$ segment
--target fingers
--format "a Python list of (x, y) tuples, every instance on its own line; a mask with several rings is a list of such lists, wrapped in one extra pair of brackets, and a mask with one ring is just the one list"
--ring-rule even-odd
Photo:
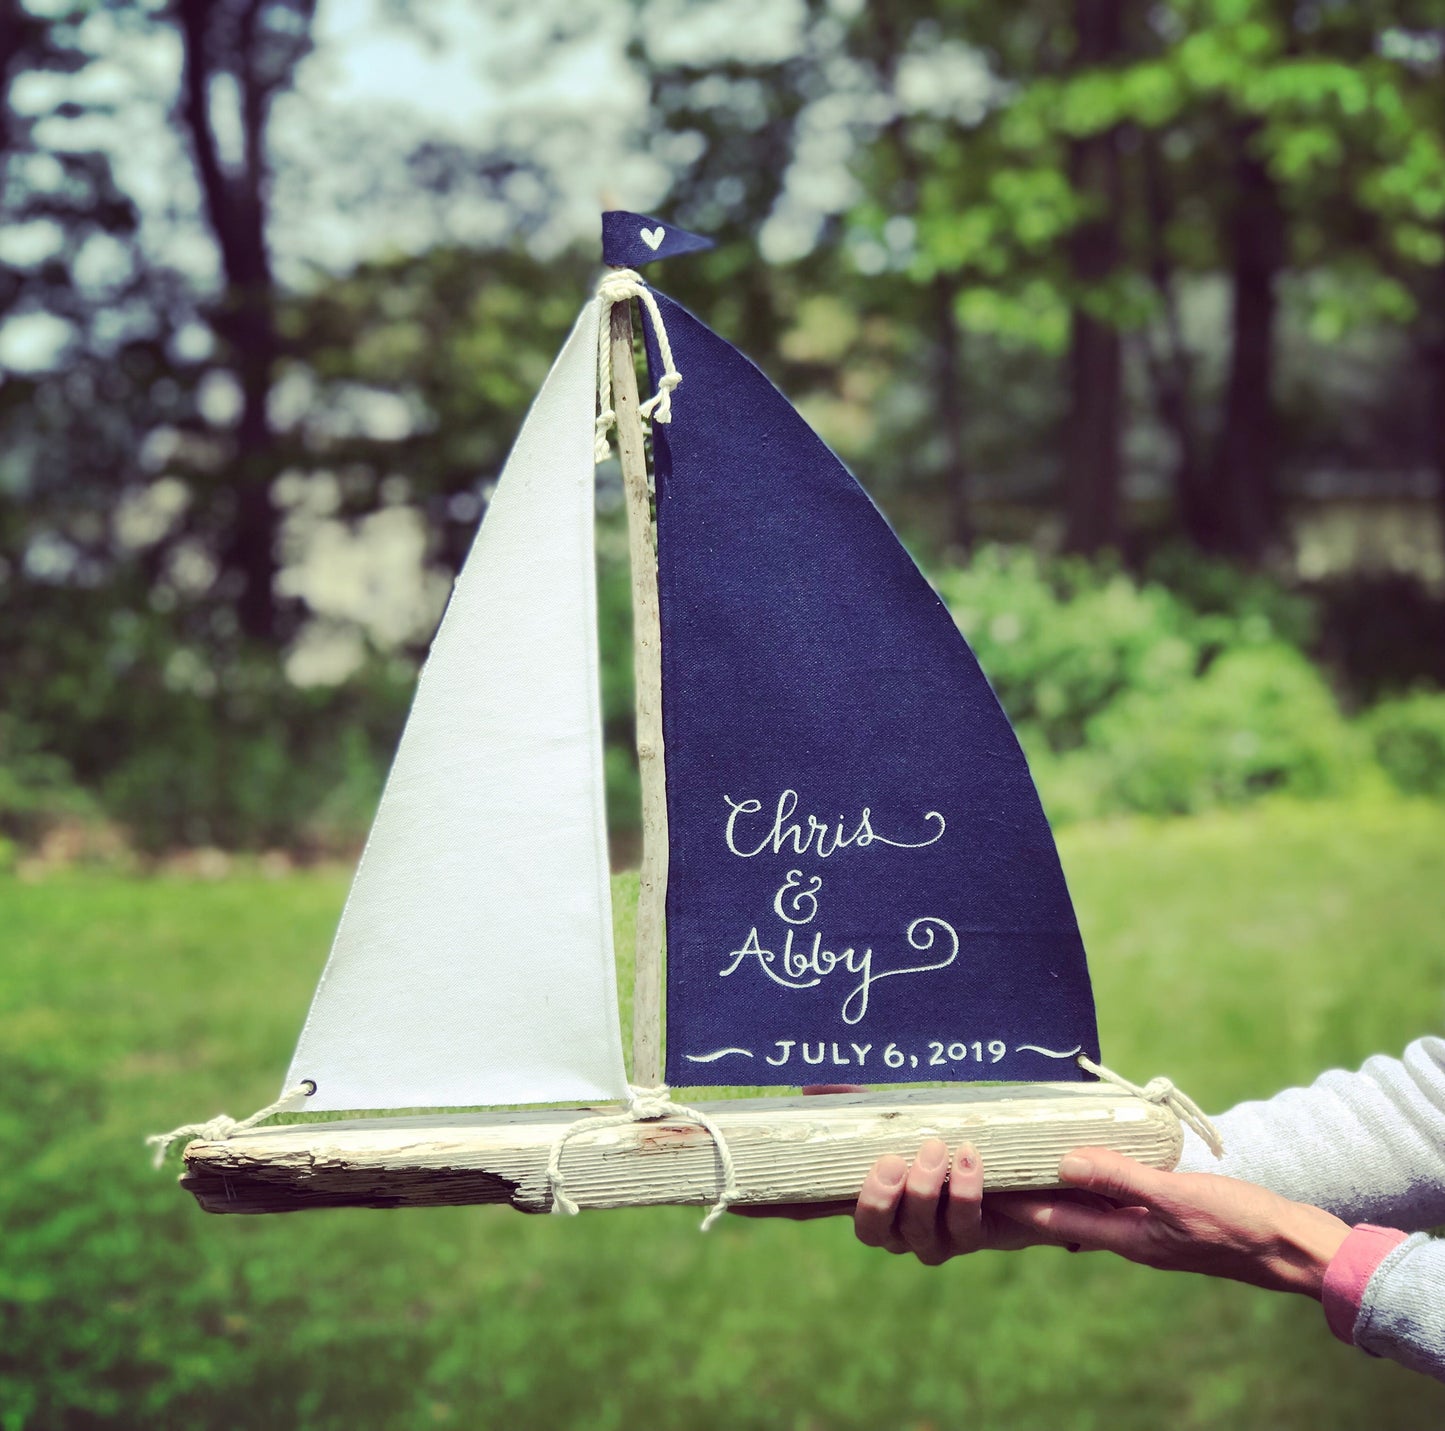
[(957, 1151), (950, 1170), (944, 1216), (944, 1230), (952, 1252), (965, 1253), (979, 1250), (983, 1244), (982, 1202), (983, 1194), (983, 1169), (976, 1150), (970, 1144), (963, 1144)]
[(927, 1265), (934, 1265), (946, 1259), (949, 1253), (940, 1224), (940, 1200), (949, 1164), (948, 1148), (941, 1139), (933, 1138), (925, 1141), (920, 1147), (906, 1176), (897, 1224), (898, 1233), (904, 1245)]
[(1176, 1210), (1178, 1200), (1171, 1187), (1172, 1174), (1164, 1173), (1110, 1150), (1099, 1148), (1080, 1148), (1066, 1155), (1060, 1162), (1059, 1175), (1063, 1184), (1102, 1195), (1117, 1203), (1146, 1207), (1168, 1212)]
[(1151, 1217), (1151, 1211), (1141, 1205), (1102, 1209), (1057, 1196), (1018, 1193), (1008, 1196), (1005, 1215), (1043, 1235), (1050, 1241), (1087, 1250), (1106, 1250), (1137, 1258), (1142, 1249), (1141, 1236)]
[(898, 1155), (885, 1155), (876, 1162), (865, 1179), (858, 1198), (854, 1214), (856, 1235), (865, 1245), (897, 1252), (906, 1250), (895, 1229), (895, 1220), (910, 1165)]
[(983, 1172), (977, 1152), (969, 1145), (962, 1146), (950, 1164), (947, 1145), (937, 1138), (923, 1143), (911, 1165), (893, 1155), (879, 1159), (865, 1181), (855, 1211), (855, 1230), (861, 1242), (897, 1253), (912, 1253), (926, 1265), (936, 1265), (956, 1254), (978, 1250), (984, 1243), (982, 1210)]

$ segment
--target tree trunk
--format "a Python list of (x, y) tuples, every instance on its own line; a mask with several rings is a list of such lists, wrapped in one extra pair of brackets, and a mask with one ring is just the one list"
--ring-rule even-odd
[[(1069, 254), (1076, 295), (1072, 317), (1068, 361), (1070, 404), (1066, 430), (1064, 492), (1066, 549), (1090, 554), (1119, 544), (1121, 536), (1121, 452), (1123, 380), (1122, 343), (1117, 328), (1098, 313), (1102, 287), (1117, 270), (1120, 248), (1118, 216), (1122, 200), (1117, 131), (1112, 130), (1073, 141), (1070, 157), (1071, 180), (1090, 212), (1071, 237)], [(1122, 4), (1117, 0), (1075, 0), (1076, 45), (1075, 67), (1081, 70), (1119, 58), (1123, 47)]]
[(1435, 475), (1435, 492), (1437, 536), (1441, 549), (1445, 552), (1445, 340), (1437, 340), (1428, 349), (1432, 452)]
[(1168, 245), (1168, 231), (1173, 209), (1156, 134), (1147, 131), (1142, 137), (1141, 147), (1147, 262), (1150, 281), (1161, 308), (1162, 344), (1156, 347), (1146, 330), (1143, 347), (1159, 418), (1175, 440), (1174, 490), (1179, 524), (1185, 532), (1198, 530), (1207, 520), (1207, 483), (1204, 456), (1194, 404), (1193, 358), (1183, 332), (1173, 262)]
[(962, 388), (961, 339), (956, 307), (958, 284), (956, 276), (940, 273), (932, 281), (932, 295), (935, 311), (938, 355), (936, 404), (945, 444), (945, 481), (948, 498), (950, 544), (964, 554), (971, 552), (975, 539), (972, 505), (972, 485), (965, 449), (965, 419)]
[[(938, 271), (928, 286), (928, 298), (933, 308), (936, 360), (933, 400), (935, 413), (944, 440), (945, 466), (942, 476), (948, 515), (947, 543), (965, 555), (972, 550), (976, 536), (972, 508), (972, 484), (966, 453), (961, 359), (962, 333), (957, 313), (957, 298), (963, 281), (957, 272)], [(900, 214), (917, 213), (925, 170), (911, 144), (908, 114), (898, 96), (898, 65), (907, 48), (907, 39), (900, 31), (896, 16), (885, 3), (871, 7), (867, 12), (873, 26), (869, 51), (879, 56), (881, 81), (897, 107), (883, 131), (892, 147), (899, 172), (894, 211)]]
[(269, 417), (269, 397), (279, 350), (275, 290), (266, 238), (266, 190), (268, 174), (263, 130), (274, 88), (257, 73), (255, 56), (261, 0), (248, 0), (235, 14), (233, 73), (238, 85), (242, 152), (233, 172), (223, 164), (214, 127), (212, 81), (221, 69), (216, 53), (218, 28), (227, 15), (213, 0), (179, 0), (177, 15), (184, 51), (182, 112), (203, 197), (204, 212), (219, 252), (227, 291), (214, 324), (227, 349), (241, 390), (242, 408), (235, 435), (233, 481), (236, 507), (219, 555), (224, 572), (240, 580), (236, 611), (242, 632), (249, 638), (273, 643), (279, 637), (275, 580), (278, 570), (279, 519), (270, 491), (279, 466), (276, 440)]
[(1200, 546), (1252, 563), (1261, 560), (1280, 533), (1280, 514), (1276, 488), (1277, 443), (1274, 384), (1277, 284), (1284, 260), (1284, 217), (1277, 189), (1262, 159), (1252, 149), (1258, 125), (1252, 122), (1235, 129), (1234, 193), (1228, 228), (1233, 290), (1231, 351), (1222, 425), (1214, 457), (1207, 510), (1191, 534)]
[(1429, 376), (1427, 391), (1430, 408), (1430, 432), (1435, 481), (1435, 494), (1437, 525), (1437, 540), (1445, 553), (1445, 267), (1437, 269), (1435, 276), (1432, 331), (1428, 332), (1422, 351)]
[(13, 77), (28, 32), (34, 23), (22, 8), (18, 0), (0, 0), (0, 163), (2, 163), (12, 144), (12, 114), (10, 106), (10, 90)]

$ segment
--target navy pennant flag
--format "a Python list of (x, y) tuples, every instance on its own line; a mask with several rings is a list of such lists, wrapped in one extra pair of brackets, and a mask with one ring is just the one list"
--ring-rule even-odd
[(602, 216), (603, 262), (609, 266), (635, 269), (651, 261), (714, 248), (712, 240), (668, 224), (650, 216), (623, 211), (607, 211)]
[[(656, 293), (681, 380), (668, 424), (654, 427), (670, 863), (667, 903), (667, 1081), (675, 1085), (1086, 1079), (1075, 1057), (1099, 1058), (1092, 994), (1080, 935), (1049, 826), (1015, 735), (976, 661), (943, 605), (860, 486), (759, 369), (680, 306)], [(654, 382), (662, 370), (651, 325), (645, 325)]]

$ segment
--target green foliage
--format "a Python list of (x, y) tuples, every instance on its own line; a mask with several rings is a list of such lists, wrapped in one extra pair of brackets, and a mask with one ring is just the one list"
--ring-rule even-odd
[(1193, 676), (1202, 660), (1198, 624), (1192, 612), (1161, 586), (1140, 586), (1122, 571), (1096, 568), (1078, 559), (1047, 563), (1026, 549), (985, 548), (965, 566), (939, 575), (939, 590), (1014, 722), (1039, 735), (1050, 750), (1067, 750), (1082, 745), (1089, 721), (1127, 690), (1168, 688)]
[[(843, 1219), (798, 1225), (730, 1219), (703, 1238), (693, 1208), (531, 1219), (496, 1209), (307, 1213), (286, 1217), (210, 1218), (149, 1162), (142, 1135), (226, 1108), (239, 1116), (272, 1098), (323, 961), (346, 885), (341, 871), (210, 882), (63, 875), (35, 885), (0, 879), (0, 1228), (0, 1425), (7, 1431), (413, 1431), (417, 1428), (811, 1428), (996, 1426), (1031, 1431), (1078, 1425), (1149, 1431), (1161, 1426), (1400, 1431), (1438, 1423), (1441, 1391), (1425, 1379), (1340, 1349), (1306, 1300), (1044, 1249), (967, 1258), (935, 1271), (858, 1247)], [(1119, 821), (1066, 831), (1060, 845), (1090, 951), (1106, 1057), (1134, 1078), (1167, 1071), (1211, 1110), (1263, 1095), (1427, 1033), (1445, 992), (1445, 949), (1426, 932), (1439, 911), (1445, 809), (1428, 803), (1323, 803), (1168, 822)], [(635, 878), (616, 884), (618, 921), (629, 918)], [(1140, 1355), (1168, 1327), (1169, 1356)]]
[(1291, 647), (1275, 644), (1224, 651), (1199, 677), (1162, 689), (1130, 691), (1089, 724), (1090, 758), (1104, 769), (1100, 807), (1160, 814), (1193, 812), (1217, 805), (1239, 804), (1264, 794), (1285, 793), (1313, 799), (1350, 790), (1362, 768), (1363, 744), (1342, 717), (1329, 689), (1315, 667)]
[[(1345, 721), (1313, 652), (1320, 645), (1350, 665), (1364, 652), (1363, 690), (1374, 694), (1383, 645), (1381, 614), (1404, 609), (1395, 584), (1366, 601), (1362, 587), (1308, 598), (1230, 565), (1175, 551), (1157, 555), (1144, 578), (1112, 565), (1040, 557), (1028, 548), (982, 547), (966, 565), (939, 568), (935, 581), (1017, 728), (1055, 822), (1119, 812), (1191, 812), (1283, 792), (1310, 798), (1350, 790), (1379, 760), (1412, 791), (1441, 794), (1435, 779), (1406, 771), (1431, 737), (1372, 718), (1366, 739)], [(356, 847), (369, 825), (415, 680), (410, 663), (373, 661), (342, 686), (299, 689), (288, 683), (278, 662), (258, 653), (215, 671), (153, 631), (113, 644), (104, 660), (72, 633), (90, 681), (73, 680), (63, 671), (20, 692), (0, 729), (0, 833), (24, 844), (55, 822), (98, 814), (117, 822), (142, 850), (203, 843), (241, 849), (281, 845), (331, 852)], [(634, 746), (629, 578), (621, 523), (608, 516), (599, 527), (600, 680), (609, 822), (624, 851), (638, 827), (640, 805)], [(1408, 628), (1428, 633), (1435, 607), (1426, 602), (1419, 622), (1385, 621), (1389, 641), (1404, 642)], [(1439, 657), (1427, 639), (1388, 657), (1387, 666)]]
[(48, 824), (67, 817), (82, 818), (93, 813), (93, 803), (75, 782), (67, 761), (46, 749), (41, 733), (14, 715), (0, 712), (0, 870), (6, 866), (5, 849), (11, 848), (6, 836), (16, 840), (35, 840)]
[(1313, 628), (1309, 606), (1261, 580), (1223, 565), (1171, 558), (1159, 562), (1179, 583), (1174, 589), (1074, 559), (1046, 563), (1030, 552), (985, 549), (966, 568), (942, 573), (938, 587), (1021, 734), (1052, 817), (1057, 821), (1113, 812), (1182, 813), (1239, 803), (1273, 792), (1313, 798), (1349, 790), (1368, 759), (1362, 740), (1346, 723), (1322, 674), (1295, 645)]
[(108, 772), (101, 786), (101, 802), (143, 849), (158, 850), (177, 843), (246, 849), (283, 844), (334, 850), (359, 844), (369, 826), (412, 689), (413, 672), (378, 670), (348, 686), (297, 689), (280, 672), (260, 663), (213, 694), (171, 693), (162, 710), (161, 739), (136, 738)]
[[(11, 712), (0, 732), (0, 831), (32, 839), (43, 824), (97, 812), (117, 822), (136, 845), (148, 851), (179, 845), (349, 847), (365, 835), (412, 691), (415, 671), (406, 660), (374, 660), (343, 686), (298, 688), (289, 681), (277, 656), (257, 651), (235, 654), (224, 664), (212, 664), (194, 645), (174, 643), (161, 623), (121, 623), (98, 639), (80, 627), (50, 646), (54, 663), (6, 692)], [(31, 645), (21, 652), (20, 669), (41, 653)]]
[(1399, 788), (1408, 793), (1445, 799), (1445, 694), (1418, 692), (1406, 697), (1382, 702), (1369, 712), (1364, 723), (1380, 765)]

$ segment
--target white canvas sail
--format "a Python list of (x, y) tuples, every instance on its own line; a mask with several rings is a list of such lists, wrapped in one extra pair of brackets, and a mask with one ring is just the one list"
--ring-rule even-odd
[(376, 819), (287, 1078), (316, 1083), (307, 1111), (583, 1100), (626, 1097), (613, 963), (599, 698), (594, 553), (593, 434), (599, 308), (588, 303), (526, 419), (432, 646)]

